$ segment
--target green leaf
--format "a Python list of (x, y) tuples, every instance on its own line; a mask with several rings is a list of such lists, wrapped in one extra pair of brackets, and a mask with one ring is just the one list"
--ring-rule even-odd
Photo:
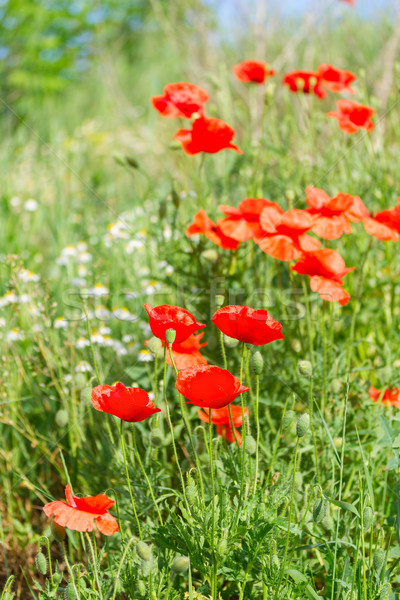
[(288, 575), (294, 580), (296, 584), (299, 584), (304, 582), (307, 581), (307, 577), (297, 570), (293, 569), (286, 569), (285, 572)]
[(313, 588), (309, 585), (307, 585), (305, 589), (305, 592), (310, 600), (321, 600), (321, 596), (318, 595)]
[(332, 504), (343, 509), (351, 512), (356, 516), (360, 518), (360, 515), (358, 511), (354, 505), (344, 501), (340, 501), (331, 499), (332, 498), (325, 497), (326, 500)]

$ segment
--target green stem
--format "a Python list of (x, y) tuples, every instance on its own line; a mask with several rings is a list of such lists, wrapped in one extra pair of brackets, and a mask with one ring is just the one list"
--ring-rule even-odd
[(314, 428), (313, 421), (313, 406), (314, 402), (313, 397), (313, 378), (311, 375), (310, 380), (310, 418), (310, 426), (312, 434), (314, 449), (315, 464), (318, 484), (319, 484), (321, 488), (320, 474), (319, 472), (318, 455), (316, 441)]
[(120, 437), (123, 454), (127, 483), (132, 506), (134, 514), (138, 529), (139, 535), (140, 540), (142, 540), (142, 534), (140, 524), (137, 513), (134, 500), (131, 486), (129, 473), (127, 461), (126, 450), (123, 434), (123, 421), (121, 421), (121, 425), (119, 429), (115, 416), (114, 418), (115, 423), (119, 431)]
[(87, 301), (83, 300), (83, 305), (84, 311), (86, 318), (86, 322), (88, 338), (92, 356), (93, 363), (97, 379), (99, 384), (101, 384), (102, 380), (102, 379), (100, 375), (98, 367), (91, 335), (90, 323), (87, 310), (86, 302)]
[(217, 565), (215, 551), (215, 488), (214, 473), (213, 458), (212, 435), (212, 431), (211, 410), (209, 410), (209, 444), (210, 466), (211, 479), (212, 491), (212, 496), (211, 500), (212, 504), (212, 518), (211, 525), (212, 529), (211, 534), (211, 549), (213, 560), (213, 571), (211, 577), (211, 586), (212, 598), (217, 599), (217, 584), (216, 580), (217, 576)]
[(137, 447), (136, 440), (135, 428), (133, 423), (132, 423), (133, 445), (134, 450), (136, 457), (138, 461), (144, 477), (147, 483), (151, 497), (157, 512), (161, 525), (163, 525), (163, 520), (157, 503), (155, 498), (151, 484), (144, 467)]
[(255, 409), (256, 431), (256, 452), (255, 469), (254, 490), (254, 494), (256, 493), (257, 485), (258, 472), (259, 460), (259, 449), (261, 430), (260, 432), (259, 409), (259, 376), (260, 375), (256, 374), (256, 398)]
[(86, 531), (86, 535), (88, 542), (89, 546), (93, 565), (96, 583), (97, 588), (97, 592), (98, 592), (100, 600), (103, 600), (103, 596), (100, 582), (97, 567), (97, 562), (95, 554), (93, 545), (89, 535)]
[(287, 407), (289, 401), (289, 397), (288, 397), (285, 403), (281, 421), (281, 424), (276, 436), (276, 440), (274, 449), (267, 476), (265, 486), (266, 488), (268, 484), (272, 473), (272, 469), (279, 445), (281, 435), (282, 431), (282, 424), (286, 413)]

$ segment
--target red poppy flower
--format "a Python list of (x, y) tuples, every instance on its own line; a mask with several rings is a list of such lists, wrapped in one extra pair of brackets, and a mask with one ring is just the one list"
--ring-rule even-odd
[[(390, 210), (384, 210), (376, 214), (374, 218), (369, 217), (364, 219), (363, 222), (365, 229), (369, 234), (374, 236), (381, 241), (397, 241), (400, 234), (400, 205), (397, 205), (396, 207)], [(400, 202), (400, 197), (397, 201)]]
[(355, 5), (355, 0), (341, 0), (349, 4), (350, 5)]
[(191, 130), (185, 129), (181, 129), (175, 134), (174, 139), (182, 143), (182, 147), (185, 152), (190, 155), (194, 155), (201, 152), (210, 153), (217, 153), (225, 149), (232, 149), (242, 155), (242, 151), (232, 143), (235, 133), (234, 129), (222, 120), (215, 118), (200, 117), (193, 121)]
[(127, 388), (121, 383), (117, 383), (113, 386), (107, 385), (101, 385), (97, 386), (92, 390), (91, 397), (91, 401), (94, 408), (99, 411), (113, 415), (127, 422), (140, 422), (160, 411), (149, 398), (147, 392), (138, 387)]
[(291, 92), (302, 92), (306, 94), (312, 93), (321, 99), (325, 97), (326, 93), (322, 86), (322, 82), (319, 76), (315, 72), (299, 71), (295, 71), (286, 74), (281, 82), (288, 87)]
[(185, 82), (167, 84), (164, 89), (164, 96), (156, 96), (151, 98), (152, 105), (162, 116), (170, 118), (179, 118), (177, 117), (190, 118), (195, 113), (203, 114), (203, 107), (210, 97), (206, 91), (194, 84)]
[(267, 68), (267, 66), (264, 62), (256, 61), (243, 61), (237, 65), (233, 66), (233, 71), (237, 79), (242, 82), (247, 83), (253, 83), (260, 84), (264, 83), (267, 78), (275, 75), (275, 70), (271, 68)]
[(348, 134), (353, 134), (363, 127), (367, 132), (371, 131), (375, 126), (372, 120), (372, 116), (375, 114), (375, 110), (370, 107), (362, 105), (354, 101), (342, 99), (336, 102), (338, 111), (326, 113), (328, 117), (336, 118), (341, 130)]
[(400, 398), (399, 400), (400, 390), (397, 388), (387, 388), (383, 393), (372, 385), (369, 390), (369, 395), (371, 399), (375, 402), (379, 402), (380, 401), (385, 404), (397, 407), (400, 407)]
[(279, 208), (277, 204), (268, 200), (261, 198), (252, 199), (248, 198), (239, 203), (238, 207), (234, 208), (226, 205), (221, 205), (218, 207), (227, 217), (216, 222), (223, 233), (239, 242), (243, 242), (253, 238), (256, 235), (262, 234), (259, 222), (262, 210), (267, 206), (274, 206)]
[(105, 535), (110, 536), (119, 531), (118, 523), (114, 517), (107, 512), (115, 503), (115, 501), (102, 494), (81, 498), (72, 495), (71, 489), (68, 484), (65, 489), (66, 502), (60, 501), (56, 501), (46, 504), (43, 508), (44, 513), (48, 516), (53, 516), (54, 522), (60, 526), (65, 527), (78, 532), (89, 532), (93, 530), (93, 523), (95, 522), (99, 531)]
[(306, 211), (298, 209), (293, 209), (285, 212), (277, 205), (264, 208), (260, 216), (260, 225), (262, 230), (262, 234), (254, 238), (259, 247), (267, 254), (278, 260), (288, 261), (300, 258), (305, 252), (309, 252), (320, 248), (320, 242), (305, 233), (310, 230), (315, 219)]
[(212, 408), (221, 408), (231, 403), (238, 395), (249, 390), (249, 388), (241, 385), (240, 381), (227, 370), (212, 365), (201, 366), (188, 368), (179, 372), (175, 384), (178, 391), (192, 404), (199, 407)]
[(295, 265), (291, 267), (294, 272), (310, 276), (310, 286), (312, 290), (319, 293), (323, 300), (335, 302), (337, 301), (342, 305), (347, 304), (351, 296), (342, 288), (343, 283), (342, 278), (348, 273), (355, 269), (353, 268), (346, 268), (344, 260), (335, 250), (324, 248), (305, 254)]
[(186, 229), (186, 236), (190, 237), (197, 234), (203, 234), (211, 241), (221, 248), (227, 250), (235, 250), (239, 247), (239, 242), (232, 238), (224, 234), (220, 226), (216, 225), (211, 219), (209, 219), (205, 211), (202, 208), (194, 217), (193, 223)]
[[(183, 342), (179, 343), (173, 343), (171, 351), (174, 362), (177, 369), (180, 370), (196, 366), (207, 364), (207, 360), (203, 357), (199, 351), (202, 347), (206, 346), (208, 342), (200, 343), (200, 339), (204, 336), (204, 332), (197, 335), (193, 334)], [(173, 366), (169, 355), (169, 351), (166, 352), (166, 361), (168, 365)], [(162, 342), (163, 347), (166, 342)]]
[(193, 315), (188, 311), (179, 307), (171, 305), (161, 305), (152, 309), (149, 304), (145, 303), (144, 307), (149, 316), (149, 320), (150, 328), (154, 336), (166, 342), (165, 334), (168, 329), (172, 329), (176, 331), (175, 343), (180, 343), (186, 340), (194, 332), (205, 327), (206, 324), (198, 323)]
[(216, 311), (212, 317), (212, 321), (217, 327), (221, 331), (226, 335), (237, 340), (255, 345), (264, 345), (279, 339), (285, 339), (281, 332), (282, 326), (280, 323), (269, 316), (266, 310), (256, 310), (246, 306), (230, 305), (221, 308)]
[[(236, 439), (240, 447), (242, 438), (236, 427), (242, 426), (243, 420), (242, 410), (241, 406), (231, 405), (232, 424), (234, 429), (232, 431), (228, 407), (224, 407), (220, 409), (211, 409), (211, 420), (212, 424), (216, 425), (217, 430), (217, 434), (221, 436), (232, 444)], [(210, 409), (205, 408), (198, 411), (198, 415), (201, 420), (208, 423), (209, 421), (209, 415)], [(244, 415), (246, 419), (249, 414), (248, 408), (244, 407)]]
[(306, 211), (315, 217), (314, 223), (312, 227), (312, 231), (321, 238), (331, 240), (340, 238), (343, 233), (350, 234), (352, 231), (350, 221), (355, 222), (360, 221), (369, 215), (368, 211), (360, 198), (346, 194), (340, 193), (336, 197), (332, 198), (324, 191), (313, 186), (308, 186), (305, 191), (307, 196), (306, 201), (310, 208)]
[(348, 92), (352, 94), (355, 93), (354, 89), (349, 85), (356, 80), (356, 76), (352, 72), (340, 69), (328, 64), (323, 64), (318, 67), (316, 74), (320, 78), (322, 86), (334, 93)]

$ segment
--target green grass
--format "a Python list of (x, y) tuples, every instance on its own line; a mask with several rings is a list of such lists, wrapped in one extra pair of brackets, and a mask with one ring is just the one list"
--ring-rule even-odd
[[(58, 598), (73, 579), (81, 598), (181, 599), (193, 583), (197, 592), (187, 597), (232, 600), (269, 598), (396, 599), (399, 588), (398, 563), (400, 556), (398, 461), (400, 427), (397, 410), (373, 403), (367, 394), (371, 383), (380, 389), (400, 385), (399, 280), (398, 244), (370, 241), (361, 224), (354, 224), (352, 234), (330, 243), (355, 270), (344, 280), (352, 299), (346, 307), (326, 305), (307, 288), (306, 297), (299, 275), (290, 280), (287, 265), (275, 261), (247, 242), (234, 255), (217, 249), (208, 240), (192, 241), (183, 235), (195, 212), (204, 207), (213, 219), (220, 218), (218, 204), (236, 205), (245, 197), (265, 197), (283, 206), (305, 208), (305, 188), (309, 185), (323, 188), (332, 196), (340, 191), (360, 196), (371, 212), (394, 206), (398, 194), (398, 52), (389, 56), (384, 41), (394, 34), (389, 23), (360, 23), (346, 13), (341, 22), (333, 21), (331, 12), (300, 31), (283, 24), (263, 37), (226, 35), (214, 26), (214, 37), (205, 40), (202, 23), (180, 28), (171, 20), (144, 34), (132, 62), (113, 46), (99, 56), (87, 78), (66, 89), (63, 95), (27, 97), (22, 105), (5, 107), (2, 118), (1, 177), (0, 296), (10, 292), (20, 300), (2, 303), (0, 393), (0, 540), (2, 545), (1, 584), (14, 575), (13, 591), (21, 598)], [(246, 455), (242, 481), (242, 452), (213, 435), (216, 496), (213, 525), (208, 428), (189, 404), (187, 411), (204, 482), (202, 497), (192, 449), (182, 418), (172, 369), (168, 366), (165, 387), (173, 425), (177, 454), (187, 487), (183, 495), (162, 393), (163, 360), (157, 362), (157, 390), (164, 444), (157, 452), (149, 442), (152, 421), (135, 424), (135, 440), (163, 520), (162, 526), (136, 455), (131, 427), (123, 423), (128, 458), (126, 466), (118, 433), (111, 418), (92, 410), (89, 392), (97, 383), (77, 279), (89, 290), (101, 283), (109, 293), (86, 298), (100, 381), (134, 383), (154, 393), (154, 360), (147, 363), (144, 342), (151, 336), (143, 303), (181, 305), (207, 324), (203, 354), (211, 364), (223, 365), (217, 329), (210, 322), (219, 293), (227, 303), (264, 307), (282, 324), (286, 339), (261, 349), (265, 365), (259, 380), (261, 432), (256, 486), (255, 455)], [(171, 140), (180, 123), (159, 117), (148, 102), (168, 82), (181, 80), (197, 82), (210, 92), (209, 113), (234, 125), (242, 157), (228, 151), (215, 155), (188, 157)], [(354, 71), (358, 76), (356, 99), (378, 109), (374, 133), (346, 136), (325, 113), (334, 109), (336, 97), (330, 93), (325, 101), (291, 94), (279, 82), (284, 71), (314, 67), (325, 61)], [(61, 499), (68, 480), (77, 494), (106, 493), (117, 501), (112, 513), (120, 520), (121, 535), (91, 537), (98, 559), (93, 561), (87, 537), (68, 531), (65, 544), (57, 544), (41, 507), (52, 499)], [(279, 67), (279, 74), (262, 92), (235, 82), (229, 68), (239, 59), (255, 56)], [(310, 380), (299, 375), (297, 361), (314, 360), (312, 386), (315, 446), (310, 432), (297, 439), (296, 418), (310, 410)], [(127, 468), (144, 540), (152, 547), (153, 561), (145, 563), (134, 550), (139, 535), (126, 480)], [(39, 543), (47, 557), (44, 535), (50, 540), (54, 581), (40, 575), (32, 563)], [(256, 377), (249, 368), (244, 376), (253, 391), (245, 399), (250, 412), (247, 434), (256, 437), (255, 410)], [(240, 376), (240, 346), (226, 349), (229, 371)], [(177, 556), (190, 556), (190, 571), (175, 575), (171, 566)], [(373, 525), (365, 531), (362, 515), (367, 504), (374, 511)], [(384, 565), (378, 572), (372, 565), (377, 548), (385, 551)], [(60, 265), (63, 249), (72, 245), (77, 256)], [(112, 310), (128, 308), (130, 320), (112, 317)], [(23, 268), (39, 276), (39, 281), (24, 281)], [(296, 413), (290, 426), (282, 419), (289, 409)], [(219, 252), (216, 262), (209, 261), (209, 249)], [(265, 128), (260, 132), (260, 115), (265, 109)], [(63, 316), (67, 327), (55, 326)]]

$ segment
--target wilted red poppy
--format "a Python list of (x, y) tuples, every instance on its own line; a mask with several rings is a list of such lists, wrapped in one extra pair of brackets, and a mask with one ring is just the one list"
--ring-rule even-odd
[(252, 199), (248, 198), (239, 203), (238, 207), (236, 208), (225, 205), (219, 205), (219, 209), (226, 215), (226, 218), (219, 220), (217, 223), (223, 233), (228, 236), (240, 242), (243, 242), (253, 238), (256, 235), (260, 235), (261, 231), (259, 221), (262, 210), (267, 206), (278, 206), (277, 204), (268, 200), (261, 198)]
[(152, 105), (162, 116), (170, 118), (190, 118), (194, 113), (203, 114), (203, 107), (210, 97), (206, 91), (194, 84), (186, 82), (170, 83), (164, 89), (164, 96), (156, 96), (151, 98)]
[(265, 207), (260, 216), (260, 225), (262, 230), (262, 234), (254, 238), (258, 246), (267, 254), (278, 260), (288, 261), (300, 258), (305, 252), (309, 252), (320, 248), (320, 242), (305, 233), (310, 230), (315, 219), (306, 211), (298, 209), (291, 209), (285, 213), (279, 205)]
[(328, 64), (321, 64), (318, 68), (316, 73), (320, 80), (323, 87), (334, 93), (348, 92), (352, 94), (355, 93), (354, 89), (349, 85), (356, 80), (356, 75), (349, 71), (340, 69)]
[(105, 535), (110, 536), (119, 531), (118, 523), (115, 518), (107, 512), (115, 503), (115, 501), (102, 494), (81, 498), (74, 496), (68, 484), (65, 489), (66, 502), (60, 501), (54, 501), (47, 504), (43, 507), (43, 511), (48, 517), (53, 516), (54, 522), (60, 526), (79, 532), (89, 532), (93, 530), (93, 523), (95, 522), (99, 531)]
[(221, 228), (212, 221), (207, 215), (205, 211), (202, 209), (194, 215), (193, 223), (186, 229), (186, 236), (189, 237), (199, 234), (203, 234), (211, 241), (221, 248), (227, 250), (235, 250), (239, 247), (239, 242), (232, 238), (224, 234)]
[(397, 388), (388, 388), (383, 392), (379, 390), (372, 385), (369, 390), (369, 395), (371, 399), (375, 402), (379, 402), (380, 401), (385, 404), (397, 407), (400, 407), (400, 398), (399, 400), (400, 390)]
[(261, 84), (265, 82), (266, 78), (275, 75), (275, 70), (267, 67), (266, 63), (258, 61), (244, 61), (234, 66), (233, 67), (233, 71), (237, 79), (242, 82), (248, 83), (252, 83)]
[(237, 340), (255, 345), (264, 345), (279, 339), (285, 339), (281, 332), (282, 326), (280, 323), (269, 316), (267, 310), (256, 310), (247, 306), (233, 305), (228, 305), (217, 310), (212, 317), (212, 321), (217, 327), (221, 331), (226, 335)]
[(234, 129), (222, 120), (215, 118), (200, 117), (193, 121), (191, 130), (185, 129), (181, 129), (175, 134), (174, 139), (182, 143), (182, 147), (185, 152), (190, 155), (194, 155), (201, 152), (210, 153), (217, 153), (225, 149), (232, 149), (242, 155), (242, 151), (232, 143), (235, 133)]
[(319, 293), (323, 300), (334, 302), (337, 301), (342, 305), (347, 304), (351, 296), (342, 288), (343, 283), (342, 278), (348, 273), (355, 269), (353, 268), (346, 268), (344, 260), (335, 250), (324, 248), (306, 254), (300, 258), (296, 264), (291, 267), (294, 272), (310, 276), (310, 286), (312, 290)]
[(347, 134), (353, 134), (363, 127), (368, 132), (375, 128), (371, 117), (375, 114), (375, 110), (370, 107), (362, 105), (354, 101), (342, 99), (336, 102), (337, 107), (337, 111), (327, 113), (327, 116), (338, 120), (339, 127)]
[(301, 71), (295, 71), (286, 74), (281, 82), (288, 87), (291, 92), (302, 92), (306, 94), (312, 93), (321, 99), (325, 97), (326, 93), (322, 86), (322, 82), (319, 76), (315, 72)]
[[(400, 234), (400, 205), (397, 205), (394, 209), (379, 211), (373, 218), (369, 217), (365, 218), (363, 222), (366, 232), (382, 241), (397, 241)], [(400, 202), (400, 197), (397, 201)]]
[(352, 231), (350, 221), (355, 222), (360, 221), (369, 216), (368, 210), (359, 197), (341, 193), (332, 198), (323, 190), (310, 185), (305, 191), (307, 196), (306, 201), (310, 208), (306, 210), (309, 214), (314, 215), (314, 223), (311, 229), (315, 234), (324, 239), (331, 240), (340, 238), (343, 233), (350, 234)]
[[(211, 409), (211, 420), (212, 424), (216, 425), (217, 433), (232, 444), (236, 439), (240, 447), (242, 438), (236, 428), (242, 426), (243, 422), (242, 406), (231, 405), (230, 408), (232, 417), (233, 431), (231, 425), (228, 407), (227, 406), (220, 409)], [(201, 420), (208, 423), (209, 421), (209, 417), (210, 409), (205, 408), (198, 411), (198, 415)], [(247, 407), (244, 407), (244, 415), (246, 419), (249, 414)]]
[(160, 408), (155, 408), (154, 404), (149, 398), (147, 392), (138, 387), (127, 388), (121, 383), (117, 383), (113, 386), (107, 385), (101, 385), (97, 386), (92, 390), (91, 397), (91, 401), (94, 408), (98, 411), (114, 415), (122, 420), (129, 422), (138, 422), (142, 421), (156, 413), (160, 412)]
[(188, 368), (179, 372), (175, 384), (178, 391), (193, 405), (204, 408), (221, 408), (231, 403), (238, 395), (249, 390), (249, 388), (241, 385), (240, 381), (227, 370), (212, 365), (201, 366)]
[(167, 330), (172, 329), (176, 331), (175, 343), (180, 343), (187, 339), (194, 332), (205, 327), (206, 324), (198, 323), (193, 315), (188, 311), (180, 307), (172, 305), (161, 305), (152, 309), (149, 304), (145, 303), (144, 307), (149, 316), (149, 320), (150, 328), (154, 336), (166, 342), (165, 334)]
[[(199, 365), (206, 365), (207, 361), (201, 354), (199, 349), (207, 345), (207, 342), (199, 343), (204, 334), (203, 332), (197, 335), (193, 334), (183, 342), (179, 343), (173, 343), (171, 351), (174, 362), (177, 369), (180, 370)], [(173, 366), (168, 351), (166, 354), (166, 361), (168, 365)], [(162, 342), (164, 347), (165, 342)]]

